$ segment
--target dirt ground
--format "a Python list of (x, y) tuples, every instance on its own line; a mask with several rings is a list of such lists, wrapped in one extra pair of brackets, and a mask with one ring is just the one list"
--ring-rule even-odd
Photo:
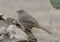
[(32, 30), (33, 33), (38, 40), (38, 42), (60, 42), (60, 10), (57, 10), (53, 8), (49, 0), (0, 0), (0, 12), (2, 12), (5, 16), (10, 17), (17, 19), (18, 19), (16, 11), (20, 9), (23, 9), (28, 13), (35, 18), (36, 18), (36, 19), (40, 24), (42, 26), (52, 32), (52, 35), (49, 34), (43, 30), (34, 28)]

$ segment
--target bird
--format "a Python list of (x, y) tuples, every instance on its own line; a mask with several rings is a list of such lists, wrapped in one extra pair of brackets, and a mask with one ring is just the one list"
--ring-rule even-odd
[(21, 9), (22, 10), (17, 10), (16, 12), (18, 15), (18, 19), (21, 24), (27, 29), (29, 29), (29, 30), (33, 28), (33, 27), (40, 28), (42, 29), (50, 34), (53, 34), (51, 32), (41, 26), (35, 18), (28, 14), (25, 10)]
[(39, 24), (37, 20), (26, 12), (25, 10), (21, 9), (22, 10), (17, 10), (16, 12), (18, 15), (18, 21), (25, 27), (25, 31), (30, 37), (31, 38), (35, 40), (36, 41), (38, 40), (36, 39), (31, 31), (32, 28), (35, 27), (40, 29), (40, 28), (47, 32), (47, 33), (52, 34), (51, 32), (44, 28), (40, 25)]

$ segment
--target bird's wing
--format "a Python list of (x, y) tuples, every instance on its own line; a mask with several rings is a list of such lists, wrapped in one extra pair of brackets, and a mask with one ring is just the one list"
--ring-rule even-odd
[(37, 20), (31, 16), (29, 15), (23, 15), (25, 16), (21, 16), (19, 19), (19, 21), (26, 23), (34, 24), (38, 24)]

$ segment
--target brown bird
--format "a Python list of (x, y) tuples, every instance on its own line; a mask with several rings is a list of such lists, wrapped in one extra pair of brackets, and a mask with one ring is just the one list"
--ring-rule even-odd
[(40, 28), (49, 33), (49, 34), (53, 34), (51, 32), (39, 25), (39, 24), (35, 18), (34, 18), (25, 11), (23, 10), (19, 10), (17, 11), (16, 11), (18, 15), (18, 19), (21, 24), (27, 29), (32, 29), (34, 27)]
[(25, 32), (32, 38), (36, 40), (34, 41), (37, 41), (33, 34), (32, 35), (31, 29), (34, 27), (40, 28), (49, 33), (49, 34), (53, 34), (51, 32), (39, 25), (39, 24), (35, 18), (34, 18), (25, 11), (23, 10), (20, 10), (16, 11), (18, 15), (18, 19), (21, 24), (25, 27)]

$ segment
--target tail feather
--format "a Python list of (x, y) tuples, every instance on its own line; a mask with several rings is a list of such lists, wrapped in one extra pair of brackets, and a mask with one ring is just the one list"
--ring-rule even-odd
[(39, 28), (40, 28), (47, 32), (47, 33), (52, 34), (51, 32), (44, 28), (40, 26), (36, 27)]

